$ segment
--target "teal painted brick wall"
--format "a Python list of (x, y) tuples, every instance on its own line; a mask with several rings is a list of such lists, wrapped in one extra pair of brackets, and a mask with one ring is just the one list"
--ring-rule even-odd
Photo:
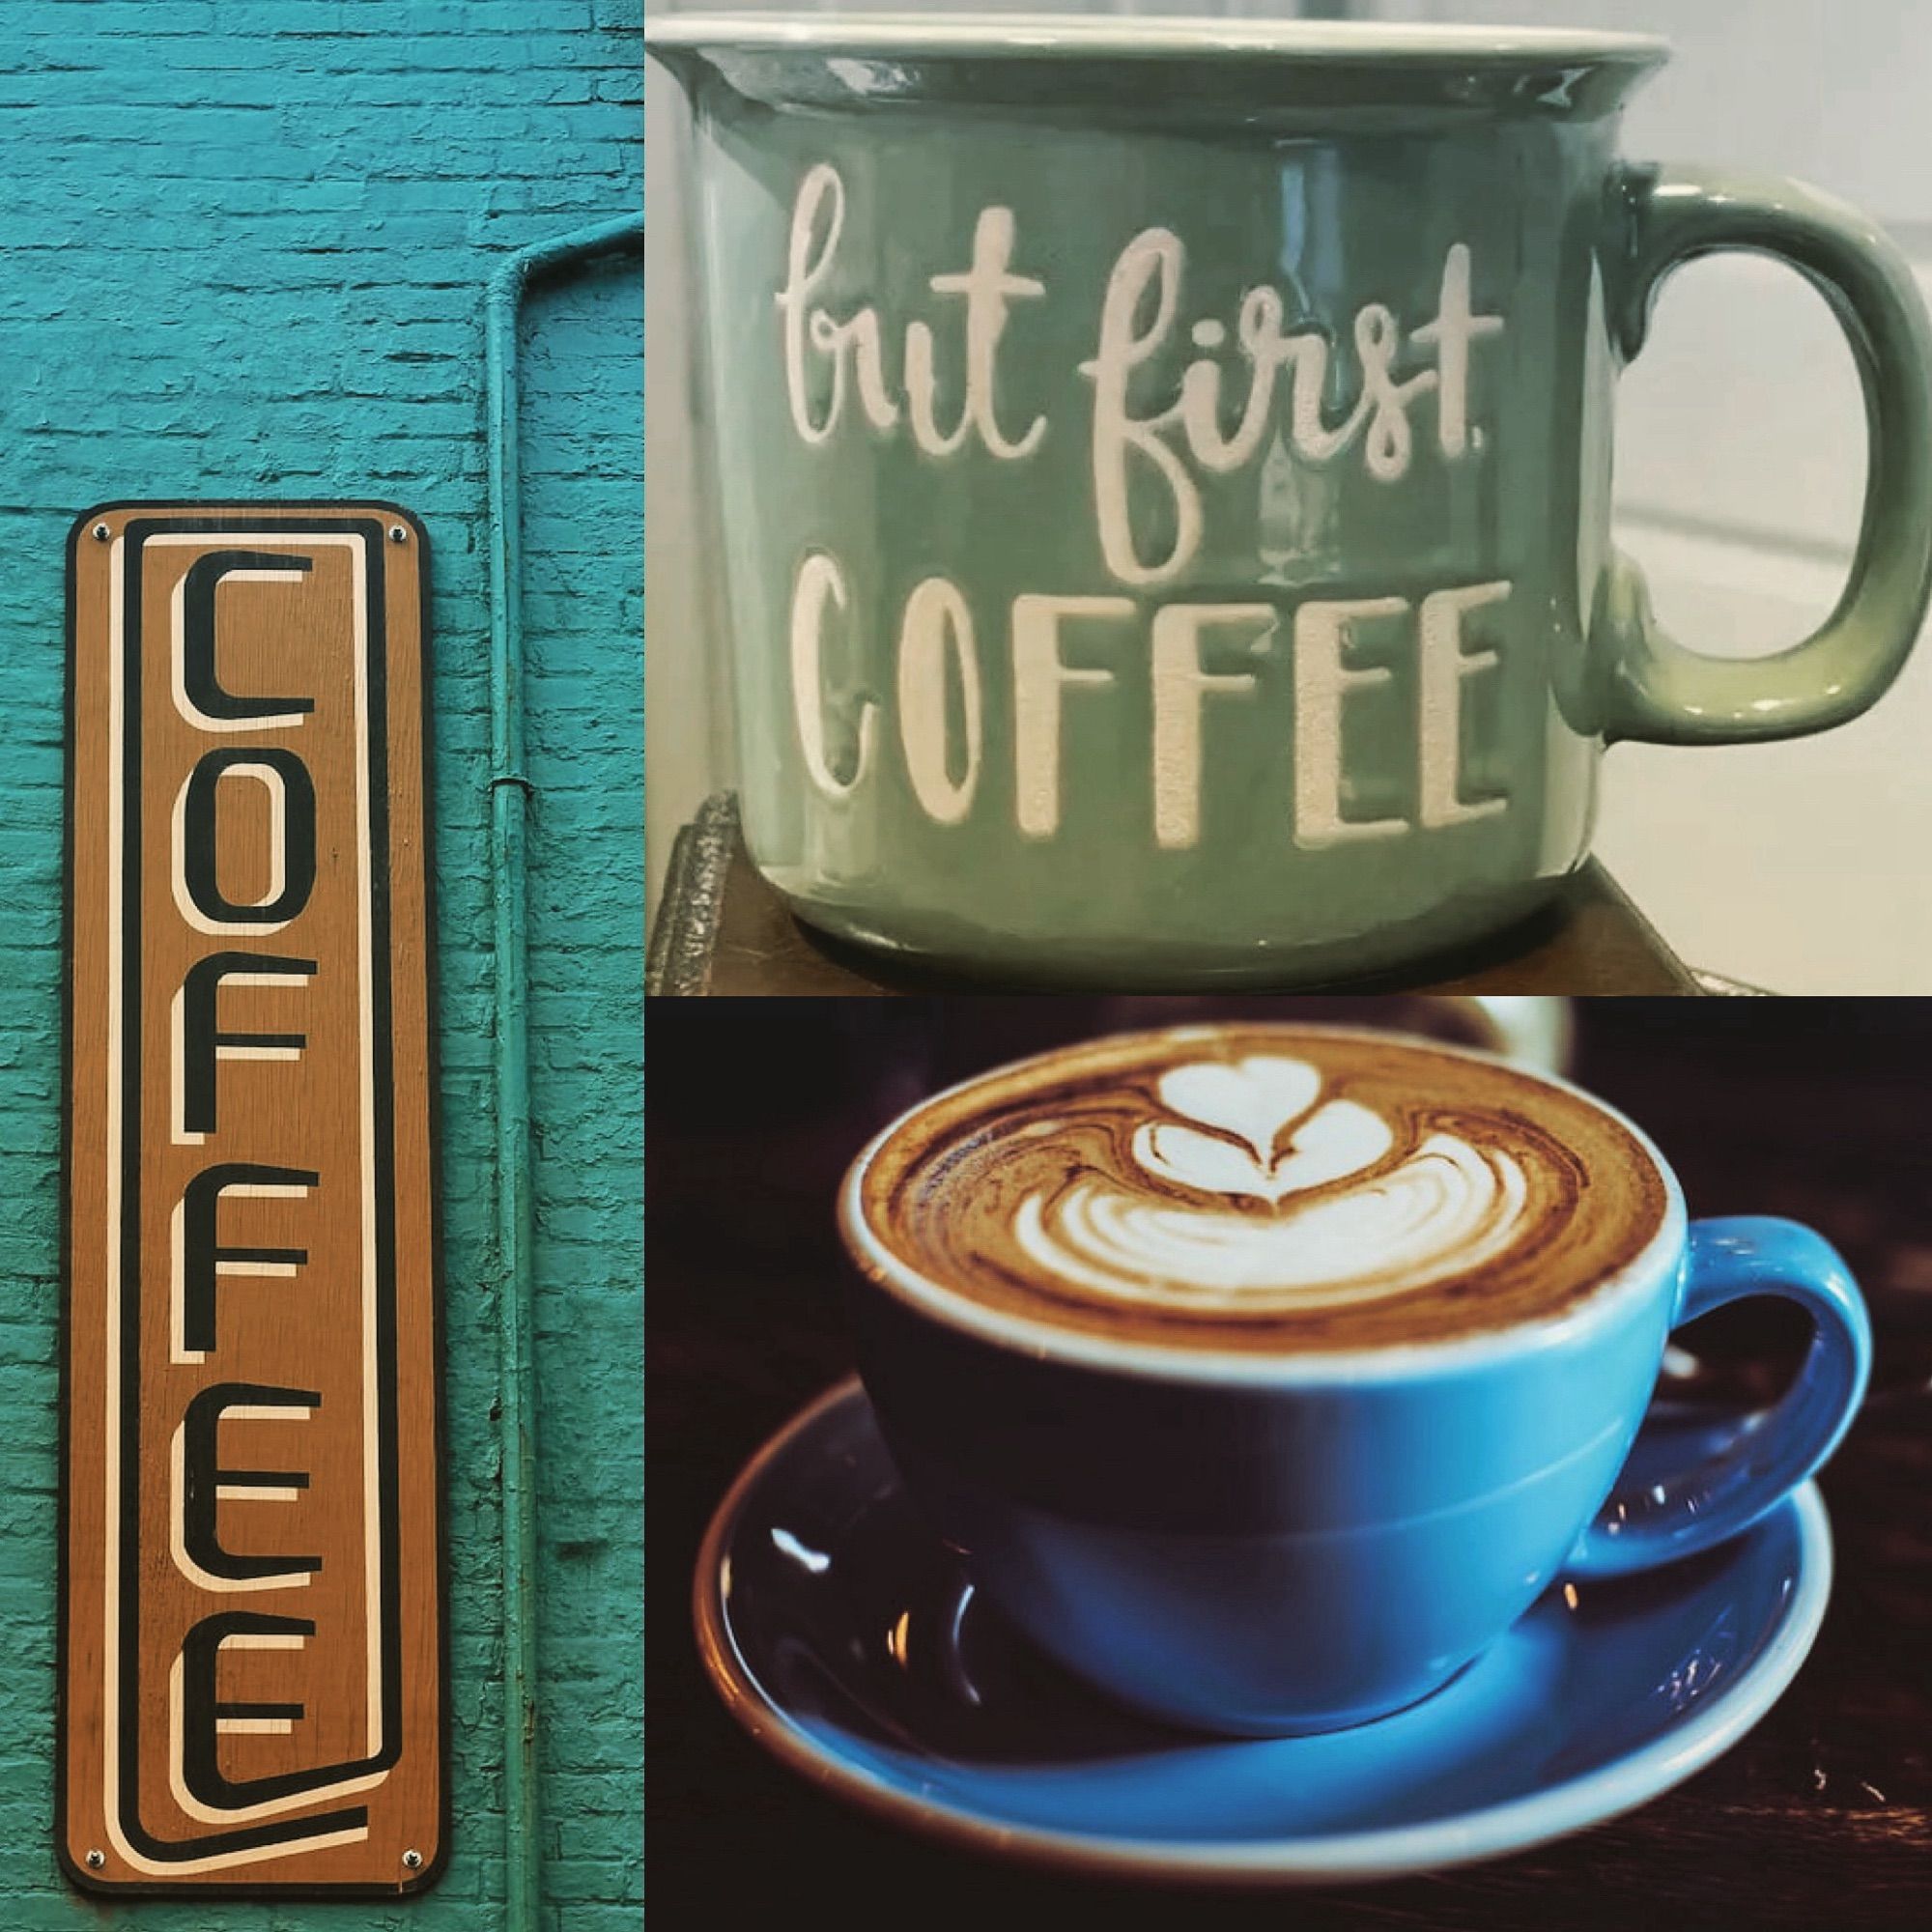
[[(7, 0), (0, 12), (0, 1923), (24, 1930), (127, 1924), (193, 1932), (319, 1926), (493, 1932), (501, 1925), (500, 1621), (489, 1117), (488, 689), (481, 370), (483, 286), (505, 250), (640, 205), (640, 0)], [(71, 517), (97, 499), (255, 495), (394, 497), (424, 519), (433, 544), (435, 803), (446, 1259), (453, 1861), (435, 1892), (398, 1907), (92, 1903), (64, 1887), (52, 1857), (63, 542)], [(636, 1924), (641, 1889), (640, 1224), (641, 306), (634, 263), (532, 298), (525, 324), (526, 608), (530, 656), (531, 961), (536, 1130), (548, 1925), (584, 1932)]]

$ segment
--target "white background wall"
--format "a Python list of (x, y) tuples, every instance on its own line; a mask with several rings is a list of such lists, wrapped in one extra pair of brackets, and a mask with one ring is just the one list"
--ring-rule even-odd
[[(1698, 648), (1747, 653), (1795, 642), (1832, 608), (1850, 558), (1863, 479), (1864, 425), (1852, 361), (1822, 300), (1790, 272), (1749, 257), (1695, 263), (1672, 280), (1657, 310), (1651, 340), (1622, 385), (1617, 461), (1618, 542), (1646, 566), (1662, 620)], [(1854, 725), (1789, 745), (1694, 750), (1620, 746), (1607, 758), (1598, 851), (1672, 944), (1695, 965), (1787, 992), (1932, 992), (1932, 639), (1889, 696)], [(1631, 106), (1624, 143), (1630, 156), (1791, 173), (1866, 207), (1912, 255), (1932, 300), (1932, 0), (1374, 0), (1350, 11), (1405, 19), (1474, 19), (1644, 29), (1668, 35), (1677, 56)], [(677, 92), (654, 67), (648, 95), (647, 813), (653, 893), (674, 832), (707, 791), (728, 781), (715, 587), (704, 566), (702, 437), (693, 420), (689, 369), (691, 304), (682, 172), (687, 128)], [(1283, 14), (1292, 6), (1164, 3), (1079, 11)]]

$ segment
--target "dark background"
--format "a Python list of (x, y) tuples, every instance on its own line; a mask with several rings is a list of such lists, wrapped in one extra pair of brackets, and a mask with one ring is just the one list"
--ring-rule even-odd
[[(1925, 1926), (1932, 1914), (1932, 1001), (1608, 1000), (1577, 1003), (1572, 1075), (1645, 1125), (1681, 1177), (1691, 1215), (1778, 1212), (1812, 1224), (1841, 1250), (1866, 1292), (1878, 1338), (1872, 1389), (1861, 1416), (1822, 1479), (1837, 1549), (1833, 1598), (1816, 1649), (1776, 1709), (1719, 1763), (1629, 1817), (1516, 1858), (1429, 1878), (1310, 1892), (1217, 1893), (1067, 1877), (939, 1846), (853, 1812), (767, 1758), (725, 1713), (700, 1670), (687, 1612), (693, 1563), (708, 1517), (743, 1462), (807, 1400), (852, 1368), (838, 1312), (832, 1197), (843, 1166), (872, 1130), (928, 1091), (996, 1062), (1094, 1033), (1217, 1011), (1394, 1020), (1406, 1001), (958, 998), (892, 1001), (652, 1002), (647, 1024), (647, 1829), (651, 1900), (663, 1924), (737, 1928), (812, 1913), (848, 1927), (1000, 1922), (1016, 1930), (1077, 1917), (1115, 1927), (1619, 1927), (1651, 1922), (1804, 1928)], [(1776, 1304), (1747, 1304), (1685, 1333), (1710, 1378), (1773, 1390), (1803, 1344), (1803, 1324)]]

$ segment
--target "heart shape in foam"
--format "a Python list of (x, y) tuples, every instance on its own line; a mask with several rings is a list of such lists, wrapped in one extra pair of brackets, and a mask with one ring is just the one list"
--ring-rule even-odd
[(1247, 1142), (1260, 1162), (1270, 1163), (1282, 1130), (1315, 1105), (1322, 1085), (1317, 1068), (1304, 1061), (1279, 1056), (1252, 1056), (1234, 1063), (1192, 1063), (1170, 1068), (1157, 1083), (1160, 1099), (1171, 1112)]
[[(1236, 1063), (1195, 1063), (1170, 1069), (1158, 1083), (1159, 1097), (1172, 1111), (1217, 1132), (1168, 1122), (1146, 1125), (1133, 1136), (1133, 1152), (1144, 1168), (1160, 1178), (1201, 1192), (1251, 1195), (1276, 1205), (1287, 1195), (1363, 1170), (1393, 1146), (1393, 1131), (1381, 1118), (1357, 1102), (1340, 1099), (1315, 1109), (1322, 1082), (1317, 1068), (1305, 1062), (1278, 1056), (1252, 1056)], [(1289, 1151), (1276, 1161), (1274, 1149), (1289, 1128), (1295, 1127)]]

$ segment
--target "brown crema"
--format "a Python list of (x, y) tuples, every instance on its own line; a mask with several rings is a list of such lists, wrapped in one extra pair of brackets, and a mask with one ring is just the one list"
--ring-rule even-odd
[(888, 1133), (864, 1174), (858, 1210), (882, 1246), (930, 1283), (987, 1308), (1085, 1335), (1197, 1350), (1297, 1352), (1447, 1340), (1563, 1315), (1634, 1261), (1658, 1234), (1668, 1208), (1667, 1186), (1652, 1152), (1620, 1122), (1577, 1093), (1493, 1060), (1389, 1036), (1309, 1026), (1243, 1022), (1105, 1038), (991, 1072), (921, 1107)]

